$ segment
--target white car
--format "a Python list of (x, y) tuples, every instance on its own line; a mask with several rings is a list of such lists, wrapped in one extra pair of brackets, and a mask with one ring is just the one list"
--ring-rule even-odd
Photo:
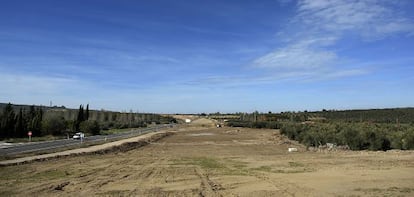
[(74, 134), (73, 139), (80, 139), (85, 137), (84, 134), (85, 133), (77, 132), (79, 133), (75, 133), (75, 136)]

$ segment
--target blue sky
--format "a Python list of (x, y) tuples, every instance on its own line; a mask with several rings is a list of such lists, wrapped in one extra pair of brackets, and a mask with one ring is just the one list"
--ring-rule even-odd
[(25, 1), (4, 1), (0, 7), (0, 102), (48, 105), (51, 100), (56, 105), (76, 108), (81, 104), (89, 103), (93, 109), (101, 109), (164, 113), (186, 113), (217, 112), (286, 111), (334, 109), (414, 107), (414, 1), (408, 0), (317, 0), (225, 1), (221, 0), (163, 1), (125, 1), (90, 0), (74, 1)]

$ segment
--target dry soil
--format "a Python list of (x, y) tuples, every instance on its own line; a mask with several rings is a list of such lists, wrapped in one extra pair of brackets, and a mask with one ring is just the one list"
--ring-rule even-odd
[[(304, 147), (281, 136), (277, 130), (267, 130), (236, 128), (221, 128), (205, 127), (209, 121), (202, 120), (202, 124), (182, 129), (174, 134), (146, 146), (123, 152), (69, 157), (15, 166), (0, 167), (0, 195), (5, 196), (15, 195), (20, 196), (174, 196), (414, 196), (414, 152), (410, 151), (371, 152), (367, 151), (334, 151), (314, 152), (306, 151)], [(286, 150), (290, 147), (296, 147), (300, 151), (291, 153)]]

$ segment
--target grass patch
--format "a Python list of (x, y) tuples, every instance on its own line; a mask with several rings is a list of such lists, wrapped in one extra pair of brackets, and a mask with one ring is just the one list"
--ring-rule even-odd
[(268, 172), (272, 172), (272, 170), (271, 166), (261, 166), (257, 168), (251, 168), (251, 170), (254, 170)]
[(16, 170), (16, 166), (11, 166), (13, 167), (8, 167), (2, 168), (2, 172), (0, 174), (0, 180), (5, 181), (17, 183), (24, 182), (35, 182), (45, 180), (52, 180), (64, 178), (69, 176), (70, 175), (68, 171), (57, 170), (57, 169), (36, 172), (35, 169), (19, 166), (19, 170)]
[(414, 188), (399, 188), (399, 192), (404, 193), (409, 193), (414, 192)]
[(298, 173), (311, 172), (310, 170), (304, 169), (299, 169), (301, 170), (297, 169), (295, 170), (289, 169), (279, 169), (271, 172), (278, 173), (288, 173), (286, 174), (293, 173)]
[(198, 165), (202, 167), (202, 168), (213, 169), (219, 168), (223, 168), (225, 167), (224, 165), (220, 163), (216, 160), (212, 158), (207, 158), (201, 157), (203, 158), (200, 158), (193, 160), (195, 165)]
[(126, 193), (131, 192), (128, 190), (110, 190), (112, 191), (108, 191), (103, 193), (97, 193), (97, 195), (102, 196), (125, 196)]
[(196, 157), (192, 158), (185, 158), (178, 160), (173, 160), (173, 163), (170, 165), (194, 165), (199, 166), (204, 169), (214, 169), (219, 171), (216, 171), (225, 175), (242, 175), (249, 176), (253, 174), (258, 171), (272, 173), (298, 173), (311, 172), (315, 169), (306, 168), (304, 164), (297, 162), (290, 162), (286, 165), (282, 166), (283, 167), (277, 169), (273, 166), (260, 166), (256, 168), (248, 168), (247, 162), (236, 161), (228, 159), (224, 159), (223, 161), (218, 161), (220, 160), (214, 158), (200, 157)]
[(11, 190), (7, 190), (5, 191), (0, 191), (0, 196), (16, 196), (19, 194), (16, 192)]
[(173, 160), (173, 165), (196, 165), (206, 169), (214, 169), (225, 168), (225, 165), (224, 165), (216, 160), (218, 159), (203, 157), (196, 157), (192, 158), (184, 158), (180, 160)]
[(27, 165), (22, 165), (18, 166), (12, 166), (0, 167), (0, 180), (6, 180), (6, 181), (10, 180), (21, 179), (22, 177), (21, 173), (22, 174), (27, 174), (33, 172), (35, 172), (34, 169)]
[(56, 179), (63, 178), (68, 176), (68, 173), (64, 171), (61, 171), (56, 169), (54, 170), (49, 170), (37, 173), (32, 176), (29, 177), (29, 179), (37, 180), (44, 179), (42, 180), (46, 179), (50, 180), (51, 179)]
[(232, 165), (233, 167), (239, 169), (243, 169), (247, 167), (247, 165), (245, 164), (236, 164)]
[(232, 167), (232, 168), (241, 169), (246, 169), (247, 167), (248, 162), (239, 161), (227, 158), (223, 160), (226, 162), (225, 163)]
[(226, 168), (222, 169), (223, 171), (222, 170), (223, 175), (234, 175), (243, 176), (247, 176), (251, 175), (251, 171), (247, 166), (248, 162), (239, 161), (230, 159), (227, 158), (226, 160), (225, 158)]
[(288, 163), (290, 167), (304, 167), (305, 165), (301, 163), (297, 162), (290, 162)]
[(207, 170), (214, 170), (216, 174), (217, 173), (221, 174), (222, 175), (245, 175), (243, 176), (251, 175), (251, 172), (247, 167), (246, 163), (244, 162), (229, 160), (230, 159), (219, 160), (215, 158), (201, 157), (196, 157), (192, 158), (185, 158), (176, 160), (172, 160), (172, 164), (169, 165), (178, 165), (182, 166), (183, 165), (187, 166), (188, 165), (199, 166), (204, 169)]
[(252, 171), (251, 170), (242, 168), (243, 169), (228, 168), (222, 169), (223, 171), (222, 170), (222, 175), (231, 175), (244, 176), (248, 176), (252, 175)]
[[(52, 140), (66, 139), (68, 137), (66, 136), (58, 136), (46, 135), (48, 136), (37, 137), (33, 137), (31, 138), (31, 142), (49, 141)], [(25, 138), (13, 138), (5, 139), (4, 141), (8, 143), (25, 143), (29, 142), (29, 138), (27, 137), (23, 137)]]
[(142, 129), (142, 127), (140, 128), (132, 128), (116, 129), (102, 130), (100, 131), (101, 135), (108, 135), (121, 133), (137, 129)]
[(409, 188), (405, 187), (401, 188), (397, 187), (391, 187), (382, 189), (378, 188), (357, 188), (353, 190), (356, 191), (362, 192), (366, 194), (371, 193), (380, 193), (385, 195), (396, 196), (392, 194), (403, 193), (409, 193), (414, 192), (414, 188)]
[(0, 156), (0, 161), (13, 159), (16, 157), (6, 156)]

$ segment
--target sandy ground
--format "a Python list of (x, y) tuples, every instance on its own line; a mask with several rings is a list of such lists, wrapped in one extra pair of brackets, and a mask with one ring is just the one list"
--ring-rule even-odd
[[(143, 147), (124, 152), (69, 157), (15, 166), (0, 167), (0, 195), (5, 196), (15, 195), (22, 196), (32, 196), (33, 194), (41, 196), (183, 196), (414, 196), (414, 151), (366, 152), (341, 151), (337, 152), (306, 152), (302, 146), (283, 137), (275, 130), (266, 130), (231, 128), (210, 128), (193, 126), (183, 129), (179, 132)], [(287, 147), (296, 147), (300, 151), (292, 153), (287, 152)], [(209, 122), (204, 120), (200, 122), (204, 125)]]

